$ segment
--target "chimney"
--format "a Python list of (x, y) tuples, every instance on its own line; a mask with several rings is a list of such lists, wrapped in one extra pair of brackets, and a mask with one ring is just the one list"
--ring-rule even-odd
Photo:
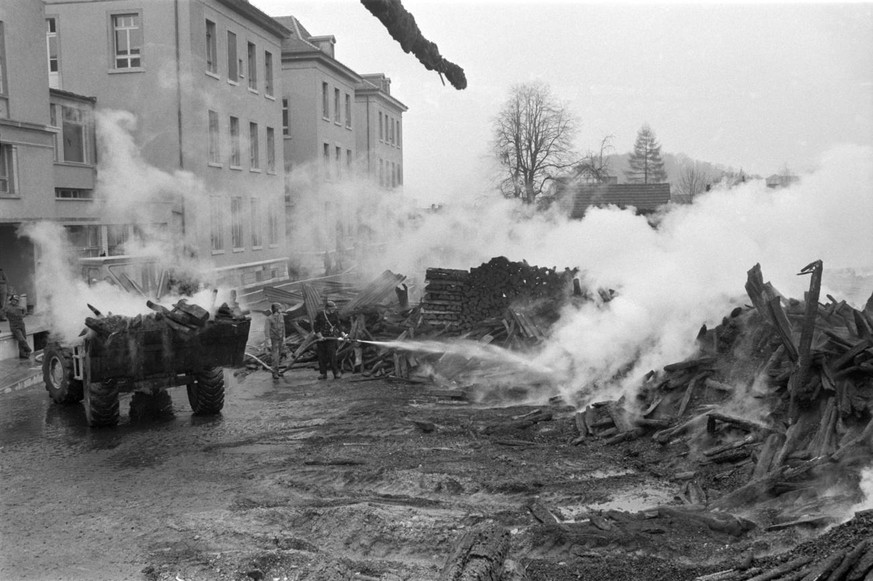
[(325, 36), (313, 36), (307, 40), (318, 47), (320, 51), (332, 58), (335, 58), (335, 50), (336, 38), (332, 35)]

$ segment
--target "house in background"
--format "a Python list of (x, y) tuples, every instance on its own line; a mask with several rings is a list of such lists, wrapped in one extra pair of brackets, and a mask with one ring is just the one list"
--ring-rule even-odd
[(556, 188), (556, 195), (559, 202), (572, 219), (581, 219), (589, 207), (603, 207), (612, 205), (622, 208), (633, 208), (638, 215), (649, 215), (655, 213), (663, 206), (671, 202), (670, 183), (642, 184), (618, 184), (614, 183), (598, 184), (577, 183), (570, 181), (559, 181)]
[(769, 188), (784, 188), (800, 181), (800, 176), (783, 173), (781, 174), (774, 174), (766, 178), (766, 186)]

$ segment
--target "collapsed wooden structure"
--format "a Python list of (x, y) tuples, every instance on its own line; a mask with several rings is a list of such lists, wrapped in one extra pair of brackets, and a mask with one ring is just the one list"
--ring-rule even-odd
[[(417, 368), (438, 363), (444, 374), (455, 375), (476, 365), (476, 361), (441, 354), (424, 354), (361, 342), (388, 342), (410, 340), (459, 338), (516, 350), (528, 348), (544, 340), (548, 326), (557, 318), (559, 306), (569, 299), (588, 300), (575, 278), (575, 271), (544, 268), (497, 257), (469, 271), (437, 268), (427, 268), (425, 294), (418, 304), (410, 305), (406, 277), (387, 270), (356, 292), (347, 286), (322, 289), (304, 283), (300, 293), (290, 293), (270, 288), (264, 289), (265, 296), (286, 306), (286, 341), (290, 354), (284, 364), (287, 368), (311, 365), (315, 357), (312, 348), (315, 342), (312, 326), (315, 315), (327, 299), (335, 302), (351, 341), (341, 346), (337, 354), (344, 371), (360, 371), (366, 377), (412, 378)], [(250, 358), (265, 366), (272, 365), (265, 348), (256, 353), (250, 353)]]

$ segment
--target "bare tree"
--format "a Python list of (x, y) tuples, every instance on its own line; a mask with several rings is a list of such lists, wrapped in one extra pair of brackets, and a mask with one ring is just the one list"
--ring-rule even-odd
[(538, 81), (514, 86), (508, 99), (494, 121), (494, 151), (501, 168), (499, 187), (504, 196), (519, 199), (530, 204), (544, 191), (546, 184), (571, 168), (578, 162), (572, 144), (579, 124), (563, 104), (559, 103), (552, 95), (549, 86)]
[(690, 200), (705, 190), (709, 181), (706, 171), (699, 163), (695, 163), (685, 168), (680, 177), (677, 188), (679, 194), (685, 196)]
[(614, 150), (612, 143), (613, 135), (607, 135), (601, 140), (599, 151), (589, 150), (582, 158), (574, 168), (575, 176), (579, 179), (587, 182), (596, 183), (606, 183), (611, 175), (608, 156), (610, 151)]

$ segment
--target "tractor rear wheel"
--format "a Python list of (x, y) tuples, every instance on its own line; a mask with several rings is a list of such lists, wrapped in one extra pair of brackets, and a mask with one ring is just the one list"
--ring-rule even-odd
[(170, 395), (166, 389), (161, 389), (156, 392), (150, 393), (139, 391), (135, 391), (132, 395), (130, 403), (129, 416), (131, 422), (135, 422), (148, 419), (157, 419), (172, 416), (173, 412), (172, 407), (172, 400)]
[(84, 386), (84, 405), (86, 417), (89, 425), (93, 427), (105, 427), (117, 425), (119, 418), (119, 398), (117, 380), (111, 379), (101, 382), (87, 382)]
[(225, 386), (223, 370), (220, 366), (202, 370), (194, 374), (196, 380), (187, 386), (188, 400), (195, 415), (214, 415), (219, 413), (223, 407)]
[(72, 404), (80, 402), (84, 398), (82, 381), (74, 379), (72, 350), (61, 347), (58, 343), (51, 342), (44, 347), (43, 370), (43, 377), (46, 389), (54, 402), (61, 404)]

